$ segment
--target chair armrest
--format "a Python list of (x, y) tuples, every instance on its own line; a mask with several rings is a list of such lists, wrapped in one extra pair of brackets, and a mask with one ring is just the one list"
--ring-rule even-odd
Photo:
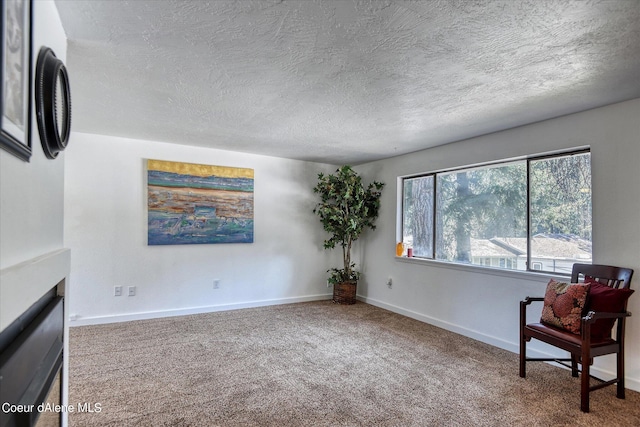
[(530, 297), (528, 296), (524, 299), (526, 300), (521, 301), (521, 305), (525, 305), (525, 306), (537, 301), (544, 301), (544, 297)]
[(581, 339), (583, 343), (589, 344), (591, 340), (591, 325), (599, 319), (622, 319), (631, 316), (631, 312), (621, 312), (617, 313), (607, 312), (601, 312), (589, 311), (586, 315), (581, 318)]
[(599, 312), (589, 311), (583, 318), (582, 316), (582, 321), (589, 323), (593, 323), (599, 319), (616, 318), (630, 317), (632, 313), (628, 312), (621, 312), (617, 313), (607, 312)]
[(527, 306), (536, 301), (544, 301), (544, 297), (531, 297), (527, 296), (524, 300), (520, 302), (520, 323), (521, 335), (526, 323), (526, 312)]

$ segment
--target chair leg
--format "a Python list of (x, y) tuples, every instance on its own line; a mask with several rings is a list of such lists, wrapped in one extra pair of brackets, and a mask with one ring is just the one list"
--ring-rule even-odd
[(583, 349), (581, 364), (582, 365), (581, 382), (581, 411), (588, 413), (589, 411), (590, 368), (591, 361), (589, 352), (588, 348), (586, 351)]
[(622, 347), (617, 354), (617, 397), (621, 399), (625, 399), (625, 385), (624, 362), (624, 352)]
[(526, 376), (526, 340), (523, 333), (521, 331), (520, 338), (520, 355), (519, 374), (521, 378), (525, 378)]
[(577, 357), (576, 355), (572, 353), (571, 356), (572, 378), (573, 377), (578, 377), (579, 372), (578, 369)]

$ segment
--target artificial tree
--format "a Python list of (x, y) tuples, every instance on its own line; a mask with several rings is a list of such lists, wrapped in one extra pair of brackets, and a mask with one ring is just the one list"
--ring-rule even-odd
[[(348, 164), (337, 169), (335, 173), (327, 175), (320, 173), (318, 177), (318, 182), (313, 191), (320, 195), (321, 200), (312, 211), (320, 217), (324, 230), (330, 234), (330, 238), (324, 241), (324, 249), (334, 249), (337, 245), (342, 248), (343, 256), (343, 268), (333, 268), (328, 271), (330, 275), (328, 281), (334, 285), (334, 301), (342, 303), (355, 303), (355, 287), (361, 273), (355, 268), (355, 263), (351, 261), (351, 253), (352, 245), (366, 228), (375, 229), (375, 222), (379, 212), (381, 191), (385, 184), (380, 182), (374, 181), (366, 186), (362, 182), (361, 176), (352, 169)], [(341, 297), (345, 292), (347, 297)]]

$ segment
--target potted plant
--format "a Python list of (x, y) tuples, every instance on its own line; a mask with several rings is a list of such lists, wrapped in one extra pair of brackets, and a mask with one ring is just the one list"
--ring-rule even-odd
[(333, 249), (337, 245), (342, 248), (343, 256), (343, 268), (333, 268), (327, 271), (331, 274), (328, 280), (333, 286), (333, 301), (342, 304), (354, 304), (357, 284), (360, 274), (351, 258), (352, 245), (366, 228), (375, 229), (374, 222), (379, 212), (381, 191), (385, 184), (375, 181), (365, 187), (362, 182), (362, 178), (350, 166), (346, 165), (337, 169), (335, 173), (327, 175), (320, 173), (318, 177), (318, 182), (313, 191), (320, 195), (321, 200), (312, 211), (320, 217), (324, 230), (330, 234), (330, 238), (324, 241), (324, 249)]

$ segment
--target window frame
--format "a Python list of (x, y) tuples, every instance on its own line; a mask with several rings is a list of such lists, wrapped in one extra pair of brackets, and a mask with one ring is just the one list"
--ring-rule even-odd
[[(411, 258), (442, 264), (520, 273), (532, 273), (536, 274), (568, 276), (570, 273), (554, 272), (534, 268), (531, 258), (531, 243), (532, 239), (531, 232), (531, 163), (537, 161), (553, 158), (569, 157), (588, 153), (591, 157), (591, 150), (589, 146), (554, 152), (493, 161), (444, 169), (398, 177), (398, 202), (397, 241), (404, 241), (405, 207), (404, 180), (433, 176), (433, 232), (431, 236), (432, 257), (415, 256)], [(438, 189), (438, 174), (448, 174), (463, 171), (491, 167), (497, 167), (522, 161), (526, 162), (526, 243), (527, 249), (526, 270), (511, 269), (489, 265), (466, 263), (437, 259), (437, 250), (436, 246), (437, 232), (436, 227), (437, 223), (438, 201), (437, 193)], [(398, 258), (407, 258), (403, 256)]]

